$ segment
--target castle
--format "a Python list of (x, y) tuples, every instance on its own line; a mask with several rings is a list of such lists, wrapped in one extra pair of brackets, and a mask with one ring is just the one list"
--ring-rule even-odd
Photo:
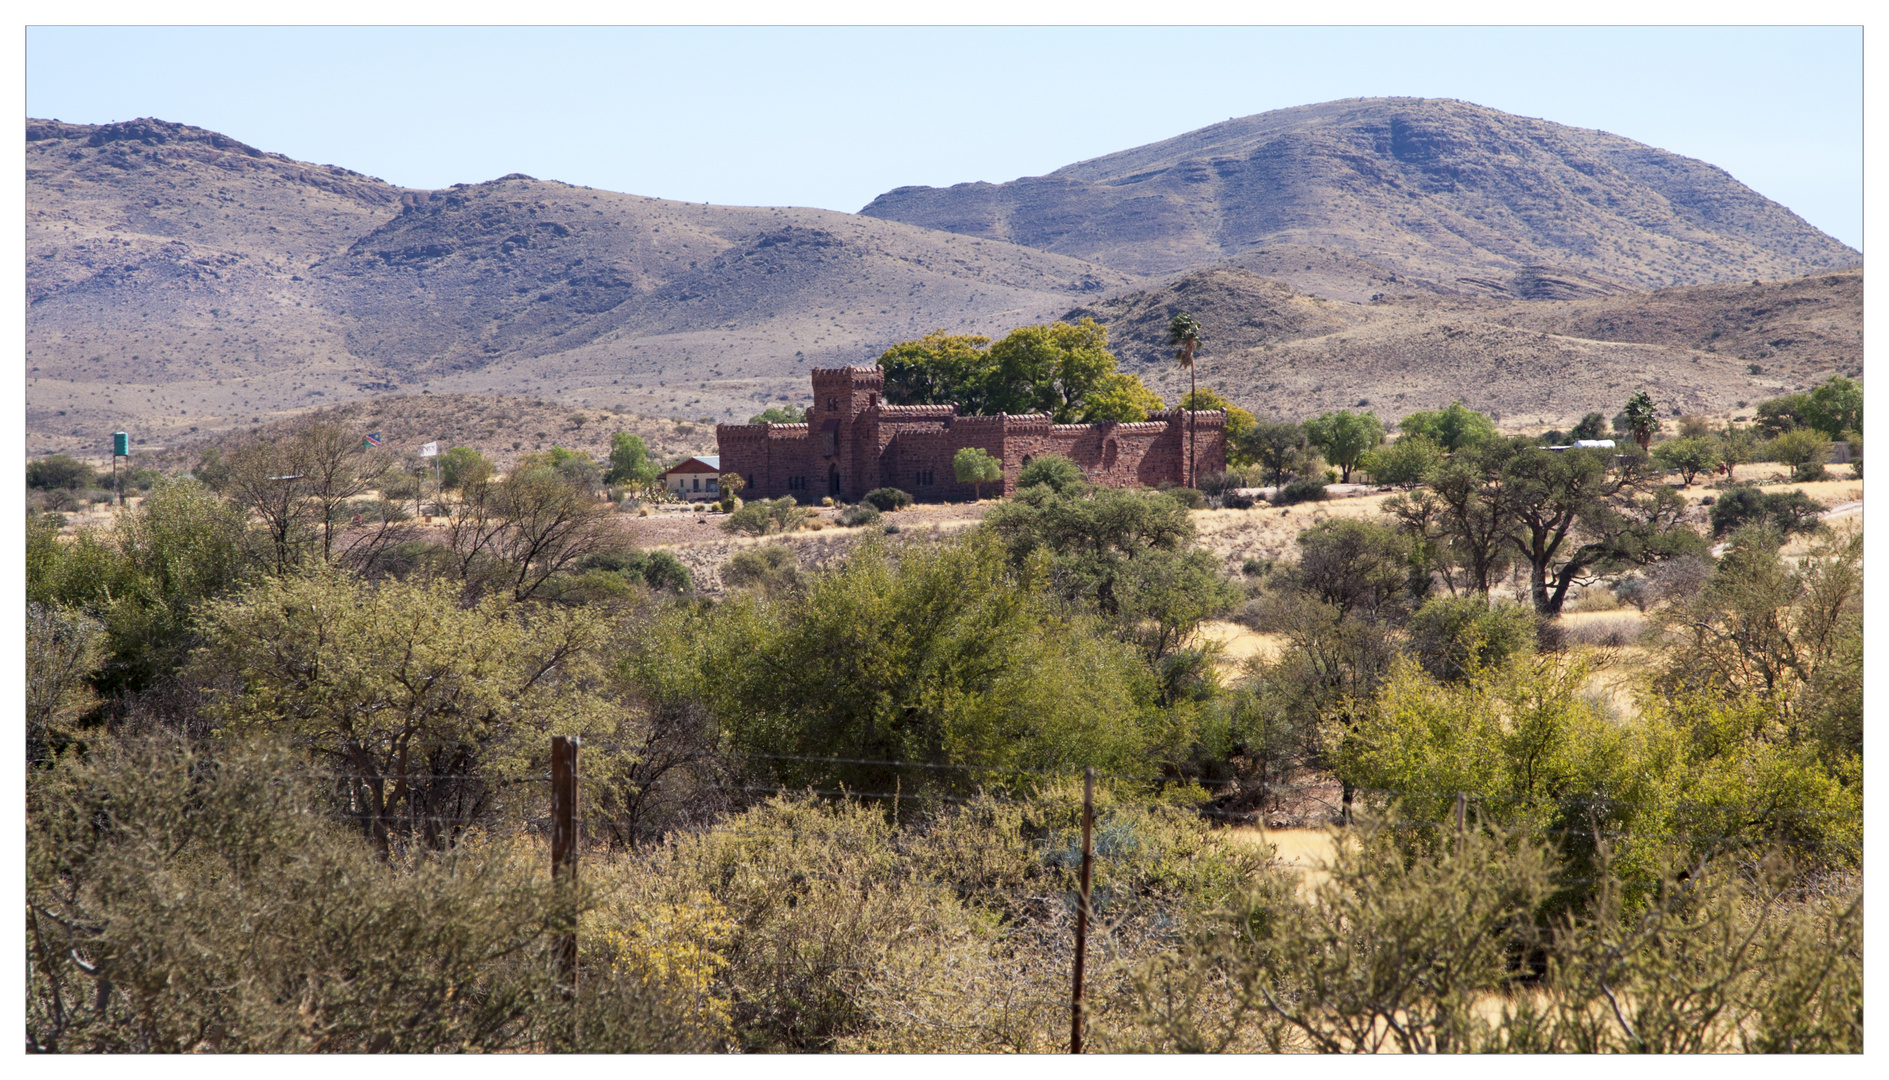
[[(952, 457), (964, 447), (981, 447), (1003, 465), (1002, 495), (1014, 494), (1021, 469), (1037, 456), (1057, 453), (1075, 461), (1094, 484), (1116, 487), (1194, 486), (1195, 476), (1189, 476), (1188, 427), (1192, 417), (1197, 476), (1225, 470), (1225, 414), (1220, 411), (1186, 412), (1178, 409), (1152, 413), (1149, 422), (1060, 425), (1044, 414), (959, 416), (955, 405), (894, 406), (882, 403), (884, 371), (874, 365), (812, 370), (814, 399), (805, 424), (717, 425), (721, 469), (745, 479), (744, 498), (776, 498), (789, 495), (806, 504), (827, 496), (852, 503), (874, 488), (894, 486), (928, 502), (973, 498), (977, 486), (956, 481)], [(983, 484), (985, 494), (997, 494), (997, 483)]]

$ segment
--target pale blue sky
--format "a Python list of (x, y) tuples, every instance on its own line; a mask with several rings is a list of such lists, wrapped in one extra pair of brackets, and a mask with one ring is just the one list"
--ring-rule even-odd
[(1346, 97), (1400, 95), (1458, 98), (1519, 114), (1608, 131), (1716, 164), (1848, 245), (1862, 246), (1862, 35), (1860, 29), (1558, 29), (1350, 28), (910, 29), (30, 28), (27, 39), (28, 114), (91, 123), (152, 116), (199, 125), (298, 159), (346, 166), (402, 185), (431, 188), (518, 172), (618, 191), (717, 204), (814, 206), (851, 212), (895, 185), (1012, 180), (1240, 115)]

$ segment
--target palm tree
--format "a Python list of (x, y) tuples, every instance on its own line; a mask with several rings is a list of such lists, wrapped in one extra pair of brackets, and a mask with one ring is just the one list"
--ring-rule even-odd
[[(1201, 329), (1199, 321), (1190, 314), (1183, 312), (1174, 316), (1168, 327), (1168, 344), (1176, 346), (1176, 358), (1180, 365), (1188, 370), (1190, 377), (1190, 390), (1187, 404), (1191, 406), (1195, 404), (1196, 379), (1195, 374), (1195, 356)], [(1189, 408), (1189, 463), (1187, 486), (1195, 487), (1197, 464), (1195, 452), (1194, 410)]]

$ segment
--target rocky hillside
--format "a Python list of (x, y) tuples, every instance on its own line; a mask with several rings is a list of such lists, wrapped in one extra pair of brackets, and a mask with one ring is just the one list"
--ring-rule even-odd
[(1387, 272), (1461, 292), (1526, 295), (1546, 277), (1548, 295), (1570, 296), (1569, 289), (1656, 288), (1678, 284), (1793, 277), (1859, 263), (1860, 255), (1715, 167), (1605, 132), (1578, 129), (1453, 100), (1380, 98), (1337, 101), (1253, 115), (1008, 183), (898, 188), (875, 199), (861, 214), (994, 240), (1007, 240), (1147, 275), (1201, 267), (1279, 244), (1324, 247), (1367, 259)]
[(1312, 296), (1237, 266), (1222, 266), (1180, 276), (1160, 287), (1129, 291), (1066, 311), (1065, 318), (1091, 317), (1109, 325), (1111, 345), (1123, 364), (1172, 401), (1187, 388), (1165, 342), (1168, 320), (1179, 311), (1193, 312), (1204, 325), (1198, 378), (1257, 414), (1295, 419), (1326, 409), (1366, 406), (1391, 419), (1460, 398), (1516, 428), (1566, 426), (1590, 410), (1612, 415), (1632, 391), (1645, 386), (1666, 408), (1727, 414), (1838, 373), (1862, 377), (1862, 272), (1850, 271), (1771, 283), (1702, 285), (1564, 301), (1521, 301), (1418, 293), (1358, 305)]
[(147, 120), (93, 127), (38, 120), (27, 123), (27, 421), (30, 451), (87, 448), (121, 425), (160, 441), (265, 421), (274, 415), (386, 392), (475, 391), (551, 395), (575, 407), (614, 402), (644, 414), (743, 419), (766, 401), (804, 396), (807, 367), (862, 361), (892, 343), (938, 327), (988, 334), (1052, 316), (1076, 298), (1133, 283), (1131, 275), (1037, 250), (824, 210), (700, 206), (513, 176), (434, 192), (405, 190), (342, 168), (302, 163), (184, 124)]

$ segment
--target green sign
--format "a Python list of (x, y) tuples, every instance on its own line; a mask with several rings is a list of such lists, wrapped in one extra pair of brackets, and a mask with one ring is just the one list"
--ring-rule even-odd
[(113, 438), (113, 456), (129, 456), (129, 435), (123, 431), (114, 433)]

